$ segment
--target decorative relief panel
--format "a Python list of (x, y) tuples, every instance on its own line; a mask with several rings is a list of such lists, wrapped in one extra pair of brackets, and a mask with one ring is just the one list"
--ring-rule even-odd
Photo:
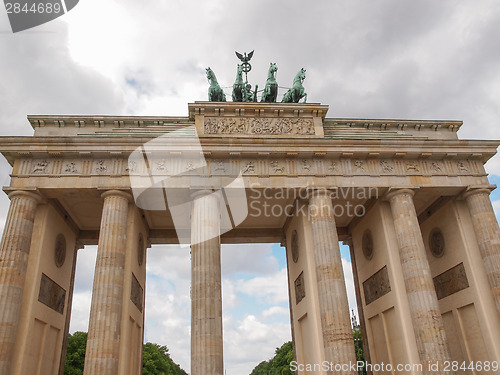
[(66, 160), (63, 164), (62, 173), (65, 174), (77, 174), (81, 173), (81, 162), (79, 161)]
[(372, 234), (370, 230), (368, 229), (364, 231), (362, 238), (362, 250), (364, 255), (368, 260), (372, 259), (374, 247)]
[(469, 285), (465, 269), (463, 263), (461, 263), (456, 266), (433, 278), (434, 284), (435, 289), (437, 294), (438, 300), (442, 299), (469, 287)]
[(45, 174), (49, 173), (49, 168), (48, 170), (49, 165), (49, 161), (45, 160), (34, 160), (32, 164), (33, 165), (32, 170), (31, 172), (34, 174)]
[(365, 298), (365, 304), (367, 305), (373, 302), (391, 291), (391, 288), (388, 273), (387, 266), (384, 267), (371, 276), (370, 278), (363, 282), (363, 286)]
[(445, 241), (444, 236), (442, 232), (439, 228), (435, 228), (430, 232), (429, 239), (429, 247), (432, 254), (436, 257), (441, 257), (444, 255), (445, 247)]
[(38, 301), (44, 304), (58, 313), (63, 314), (64, 312), (65, 301), (65, 297), (66, 291), (60, 286), (47, 276), (42, 273), (39, 292)]
[(101, 160), (94, 161), (94, 171), (98, 174), (108, 174), (108, 165), (106, 160)]
[(142, 313), (143, 309), (143, 296), (144, 294), (143, 289), (136, 277), (132, 272), (131, 289), (131, 293), (130, 298), (131, 300), (141, 313)]
[(144, 241), (142, 233), (139, 234), (139, 235), (137, 251), (138, 265), (141, 266), (142, 266), (144, 262), (145, 252), (145, 248)]
[(66, 240), (63, 234), (58, 234), (56, 238), (56, 241), (54, 253), (54, 260), (57, 267), (59, 268), (63, 266), (66, 258), (67, 249)]
[(380, 160), (379, 163), (381, 171), (384, 174), (390, 174), (394, 173), (394, 163), (390, 161), (386, 160)]
[(306, 293), (305, 291), (304, 276), (302, 271), (295, 281), (295, 288), (296, 304), (297, 304), (304, 298), (305, 298)]
[(299, 258), (299, 253), (300, 255), (299, 249), (298, 234), (296, 230), (294, 230), (292, 234), (291, 243), (291, 249), (292, 259), (294, 263), (298, 263), (297, 262)]
[(342, 155), (340, 159), (295, 156), (285, 158), (265, 153), (254, 158), (216, 159), (206, 158), (206, 165), (198, 158), (182, 156), (180, 151), (178, 154), (164, 153), (148, 159), (148, 164), (121, 158), (97, 159), (27, 159), (22, 161), (17, 172), (19, 176), (38, 175), (61, 176), (85, 176), (106, 175), (110, 176), (135, 175), (156, 175), (163, 176), (190, 175), (206, 175), (223, 176), (240, 172), (244, 175), (253, 175), (262, 177), (273, 176), (371, 176), (375, 177), (384, 176), (455, 176), (459, 175), (472, 176), (484, 176), (485, 172), (480, 161), (454, 160), (427, 160), (385, 159), (370, 158), (366, 159), (358, 159), (349, 155)]
[(233, 117), (235, 118), (206, 117), (204, 125), (204, 134), (226, 134), (268, 135), (315, 135), (314, 123), (312, 119), (294, 118), (249, 118)]

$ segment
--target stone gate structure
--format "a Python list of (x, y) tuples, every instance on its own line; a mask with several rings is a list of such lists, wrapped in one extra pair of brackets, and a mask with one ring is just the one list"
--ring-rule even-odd
[[(223, 375), (223, 360), (220, 243), (279, 242), (286, 246), (292, 333), (297, 364), (347, 364), (356, 362), (346, 292), (338, 241), (349, 244), (367, 360), (374, 364), (422, 364), (422, 368), (393, 373), (424, 374), (450, 374), (442, 369), (445, 361), (498, 361), (500, 357), (500, 232), (489, 197), (491, 189), (483, 164), (495, 154), (499, 141), (459, 140), (457, 134), (462, 122), (325, 118), (329, 106), (314, 104), (236, 103), (197, 102), (189, 105), (189, 117), (28, 116), (35, 133), (32, 137), (0, 137), (0, 151), (13, 167), (10, 185), (4, 188), (11, 201), (0, 249), (0, 374), (62, 374), (71, 309), (77, 251), (87, 244), (98, 244), (85, 368), (85, 375), (140, 374), (144, 323), (146, 248), (152, 244), (170, 244), (186, 238), (191, 242), (192, 282), (191, 375)], [(186, 215), (182, 224), (173, 213), (177, 202)], [(318, 369), (312, 373), (355, 374), (350, 370), (342, 371)], [(428, 364), (440, 363), (440, 371), (430, 371)], [(483, 368), (469, 374), (488, 374)], [(201, 148), (191, 147), (193, 138)], [(170, 200), (174, 191), (177, 201)]]

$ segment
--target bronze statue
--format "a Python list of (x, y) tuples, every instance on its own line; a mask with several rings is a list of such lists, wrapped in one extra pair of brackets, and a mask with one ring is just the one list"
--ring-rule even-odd
[(306, 77), (305, 73), (306, 71), (303, 67), (296, 75), (293, 81), (292, 88), (287, 91), (284, 96), (282, 100), (283, 103), (298, 103), (300, 99), (304, 97), (304, 104), (307, 99), (307, 95), (302, 84), (303, 81)]
[(226, 97), (223, 91), (218, 83), (214, 73), (209, 66), (206, 70), (207, 79), (209, 80), (210, 84), (208, 91), (208, 101), (224, 102), (226, 101)]
[(275, 73), (278, 69), (276, 63), (270, 63), (270, 67), (269, 69), (265, 87), (261, 98), (261, 102), (276, 102), (277, 95), (278, 91), (278, 84), (275, 77)]
[(236, 79), (233, 85), (233, 87), (232, 98), (233, 102), (246, 102), (247, 100), (246, 96), (247, 96), (245, 83), (242, 78), (243, 69), (242, 65), (238, 64), (237, 67), (237, 72)]
[(250, 63), (249, 62), (253, 55), (254, 51), (253, 49), (250, 53), (244, 53), (244, 55), (235, 51), (236, 56), (242, 61), (242, 69), (245, 74), (246, 81), (248, 81), (247, 73), (251, 71), (252, 67)]

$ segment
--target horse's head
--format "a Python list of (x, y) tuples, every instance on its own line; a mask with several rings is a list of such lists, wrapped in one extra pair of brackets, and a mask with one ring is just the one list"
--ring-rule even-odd
[(243, 69), (243, 68), (242, 64), (238, 64), (237, 67), (237, 74), (238, 76), (242, 75)]
[(301, 69), (297, 74), (294, 80), (294, 81), (296, 80), (300, 80), (301, 83), (306, 77), (306, 70), (303, 68), (301, 68)]
[(207, 79), (211, 80), (214, 76), (214, 74), (210, 67), (206, 68), (206, 73)]
[(270, 63), (270, 65), (269, 72), (271, 73), (275, 73), (278, 69), (277, 65), (275, 64), (277, 63)]

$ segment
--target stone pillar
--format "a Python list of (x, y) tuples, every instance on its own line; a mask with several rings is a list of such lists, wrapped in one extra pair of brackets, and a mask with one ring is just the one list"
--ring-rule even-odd
[[(353, 275), (356, 297), (359, 319), (360, 328), (362, 339), (363, 350), (364, 358), (365, 362), (371, 363), (371, 360), (368, 342), (368, 338), (365, 319), (364, 315), (363, 302), (362, 302), (360, 286), (355, 254), (352, 238), (350, 238), (343, 243), (349, 246)], [(371, 369), (367, 369), (366, 371), (368, 375), (373, 375)]]
[[(453, 374), (442, 370), (443, 361), (450, 361), (450, 356), (439, 306), (423, 241), (413, 201), (414, 191), (409, 189), (398, 189), (389, 192), (386, 198), (389, 200), (392, 212), (407, 296), (420, 359), (424, 367), (424, 374)], [(439, 363), (440, 371), (428, 371), (428, 363)]]
[[(314, 249), (314, 254), (317, 283), (325, 360), (335, 364), (351, 364), (356, 363), (352, 329), (345, 282), (336, 227), (331, 199), (327, 191), (312, 191), (309, 201), (309, 212), (312, 230)], [(357, 375), (357, 371), (332, 371), (328, 374)]]
[(209, 191), (201, 191), (193, 194), (193, 201), (191, 221), (191, 270), (192, 274), (191, 281), (191, 375), (223, 375), (223, 346), (221, 278), (220, 243), (220, 217), (218, 200), (217, 196)]
[(0, 246), (0, 370), (0, 374), (9, 374), (19, 320), (26, 274), (37, 205), (42, 200), (38, 194), (25, 191), (14, 191), (9, 194), (11, 201)]
[(121, 319), (123, 299), (123, 291), (127, 226), (128, 206), (131, 196), (123, 191), (112, 190), (101, 194), (104, 201), (100, 230), (94, 280), (92, 300), (84, 371), (84, 375), (117, 375), (118, 369), (120, 343)]
[(485, 268), (488, 279), (499, 314), (500, 314), (500, 230), (489, 196), (490, 190), (486, 188), (469, 189), (464, 195), (469, 210), (471, 215), (473, 226), (477, 239), (480, 252)]

